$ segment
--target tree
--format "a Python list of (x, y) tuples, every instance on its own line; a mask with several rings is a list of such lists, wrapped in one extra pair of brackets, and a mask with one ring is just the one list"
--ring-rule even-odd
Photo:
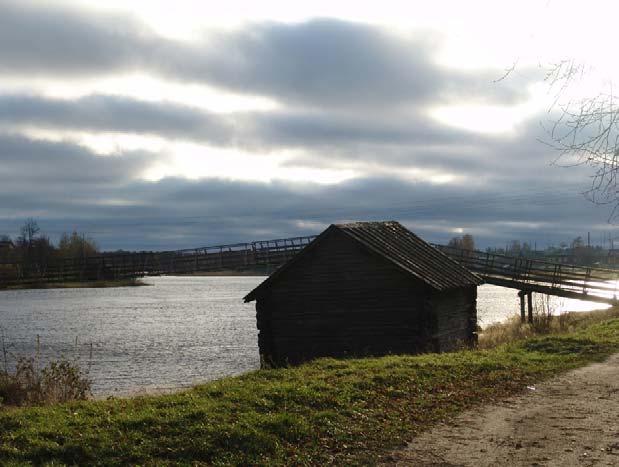
[(469, 234), (465, 234), (461, 237), (454, 237), (448, 241), (448, 245), (449, 247), (471, 251), (475, 250), (475, 244), (473, 236)]
[(20, 247), (30, 249), (33, 243), (40, 231), (38, 224), (33, 218), (28, 218), (20, 230), (20, 235), (17, 240), (17, 242)]
[[(594, 66), (586, 61), (571, 58), (551, 59), (549, 65), (540, 66), (545, 73), (544, 81), (547, 85), (551, 99), (547, 111), (548, 119), (544, 124), (547, 136), (542, 142), (558, 151), (554, 164), (562, 167), (588, 166), (593, 169), (590, 187), (584, 193), (585, 197), (595, 204), (607, 204), (613, 207), (609, 217), (609, 221), (619, 220), (619, 97), (615, 95), (612, 73), (600, 71), (607, 67), (606, 63)], [(517, 59), (497, 81), (501, 81), (513, 74), (518, 64)], [(537, 57), (538, 63), (543, 63), (545, 58)], [(612, 63), (612, 59), (608, 56), (607, 63)], [(613, 41), (610, 35), (606, 40)]]
[(50, 259), (53, 255), (55, 250), (48, 237), (40, 234), (41, 230), (35, 219), (28, 218), (20, 230), (20, 235), (17, 239), (17, 250), (23, 266), (24, 274), (27, 277), (34, 275), (42, 275), (47, 267)]
[(579, 236), (572, 240), (571, 244), (571, 248), (574, 249), (583, 248), (584, 246), (584, 241), (582, 237), (580, 236)]
[(549, 110), (550, 124), (547, 128), (549, 144), (560, 152), (556, 162), (560, 165), (569, 166), (587, 165), (593, 168), (591, 187), (585, 193), (588, 199), (594, 203), (615, 205), (609, 219), (616, 219), (619, 206), (618, 178), (619, 170), (619, 108), (611, 79), (602, 80), (601, 84), (605, 89), (596, 89), (592, 92), (583, 91), (582, 83), (596, 71), (586, 64), (570, 59), (560, 61), (552, 65), (547, 72), (546, 79), (555, 97)]
[(519, 240), (512, 240), (506, 252), (506, 254), (514, 256), (520, 256), (522, 251), (522, 248)]
[(8, 235), (0, 235), (0, 259), (4, 260), (8, 260), (10, 258), (12, 251), (11, 251), (13, 247), (13, 243), (11, 239)]
[(59, 254), (64, 257), (77, 258), (81, 258), (96, 255), (98, 252), (98, 247), (95, 241), (91, 238), (77, 232), (78, 231), (74, 231), (70, 234), (66, 233), (62, 234), (60, 241), (58, 245)]
[(475, 250), (475, 244), (473, 236), (470, 234), (464, 234), (462, 238), (462, 248), (466, 250), (472, 251)]

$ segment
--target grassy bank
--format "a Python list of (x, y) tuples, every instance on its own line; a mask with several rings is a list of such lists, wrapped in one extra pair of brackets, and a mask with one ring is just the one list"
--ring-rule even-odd
[(39, 282), (19, 284), (13, 284), (4, 286), (0, 285), (0, 290), (16, 290), (39, 289), (73, 288), (100, 288), (123, 287), (142, 286), (149, 285), (139, 279), (119, 279), (117, 280), (106, 280), (86, 281), (64, 282)]
[(619, 319), (613, 319), (564, 334), (525, 339), (484, 350), (449, 353), (348, 360), (322, 359), (296, 368), (256, 371), (240, 377), (228, 378), (172, 395), (80, 402), (41, 408), (6, 409), (0, 412), (0, 464), (46, 463), (87, 464), (188, 464), (194, 462), (213, 465), (335, 464), (339, 465), (370, 464), (437, 421), (482, 402), (492, 401), (526, 389), (527, 385), (560, 372), (601, 359), (619, 350)]

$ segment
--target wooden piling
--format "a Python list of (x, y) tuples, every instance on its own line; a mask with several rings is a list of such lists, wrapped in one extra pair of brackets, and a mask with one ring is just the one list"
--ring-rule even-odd
[(524, 323), (525, 321), (525, 292), (521, 290), (521, 291), (517, 292), (520, 299), (520, 304), (521, 322)]
[(532, 298), (533, 292), (529, 292), (527, 295), (528, 307), (528, 321), (530, 324), (533, 323), (533, 309)]

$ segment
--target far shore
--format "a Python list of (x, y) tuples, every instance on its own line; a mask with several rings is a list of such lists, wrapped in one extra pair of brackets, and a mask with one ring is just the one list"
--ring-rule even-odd
[[(7, 290), (51, 289), (86, 288), (109, 288), (122, 287), (149, 286), (153, 285), (146, 282), (142, 279), (120, 279), (118, 280), (77, 281), (59, 282), (35, 282), (11, 284), (7, 285), (0, 284), (0, 291)], [(263, 277), (269, 274), (259, 271), (247, 271), (225, 270), (223, 271), (199, 272), (184, 274), (166, 274), (166, 276), (179, 277), (192, 277), (190, 276), (211, 277), (242, 276), (249, 277)], [(149, 277), (159, 277), (155, 275)]]
[(221, 271), (212, 271), (198, 272), (183, 274), (166, 274), (166, 276), (182, 277), (193, 276), (247, 276), (262, 277), (270, 274), (261, 271), (249, 270), (245, 271), (231, 270), (223, 270)]
[(13, 284), (5, 286), (0, 286), (0, 291), (5, 290), (17, 290), (40, 289), (55, 289), (78, 288), (102, 288), (123, 287), (146, 286), (150, 285), (140, 279), (120, 279), (118, 280), (77, 281), (67, 282), (45, 282), (35, 283)]

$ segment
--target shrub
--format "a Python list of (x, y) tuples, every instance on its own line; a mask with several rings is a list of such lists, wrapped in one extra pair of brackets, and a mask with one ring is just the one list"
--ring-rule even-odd
[(23, 357), (18, 358), (14, 370), (9, 370), (7, 351), (3, 331), (0, 327), (0, 342), (2, 349), (4, 367), (0, 372), (0, 406), (5, 405), (21, 406), (26, 405), (46, 405), (71, 401), (87, 399), (91, 394), (91, 387), (92, 383), (87, 373), (82, 371), (76, 359), (72, 361), (63, 357), (50, 362), (40, 369), (40, 344), (37, 336), (37, 349), (34, 357), (27, 358)]
[[(531, 325), (532, 329), (535, 334), (547, 334), (551, 332), (552, 328), (553, 318), (556, 314), (555, 306), (553, 304), (549, 295), (537, 294), (537, 299), (533, 308), (533, 319)], [(563, 312), (558, 315), (561, 316)]]
[(42, 369), (38, 369), (34, 358), (19, 358), (14, 373), (5, 370), (0, 373), (0, 405), (45, 405), (70, 401), (87, 399), (91, 393), (91, 382), (81, 369), (77, 363), (62, 358), (51, 362)]

